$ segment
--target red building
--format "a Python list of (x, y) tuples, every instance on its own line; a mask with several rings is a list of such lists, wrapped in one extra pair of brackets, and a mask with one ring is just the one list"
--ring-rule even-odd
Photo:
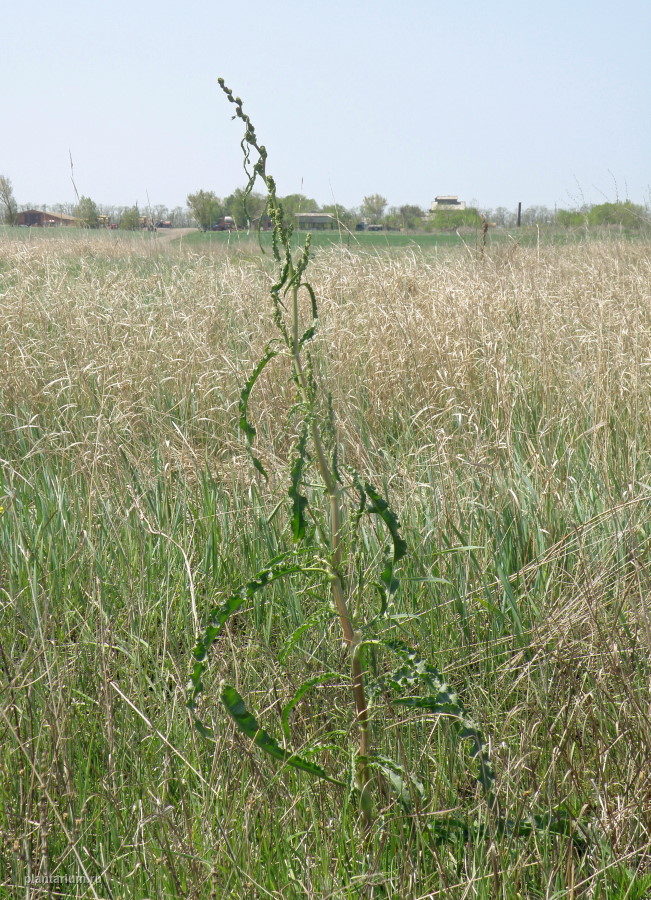
[(43, 210), (32, 209), (19, 212), (15, 223), (20, 226), (48, 227), (57, 226), (79, 226), (79, 220), (72, 216), (53, 213)]

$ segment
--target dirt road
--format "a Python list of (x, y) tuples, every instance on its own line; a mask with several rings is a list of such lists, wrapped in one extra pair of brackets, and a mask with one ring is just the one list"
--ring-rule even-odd
[(197, 231), (196, 227), (191, 227), (189, 228), (158, 228), (155, 234), (156, 240), (160, 242), (169, 242), (181, 237), (186, 234), (193, 233)]

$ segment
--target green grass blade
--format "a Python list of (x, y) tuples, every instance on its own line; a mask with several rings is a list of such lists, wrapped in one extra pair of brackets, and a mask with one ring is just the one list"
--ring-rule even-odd
[(321, 627), (324, 631), (328, 622), (332, 621), (336, 614), (330, 606), (324, 606), (311, 615), (292, 632), (279, 652), (278, 657), (280, 663), (285, 664), (291, 652), (299, 641), (303, 634), (313, 628)]

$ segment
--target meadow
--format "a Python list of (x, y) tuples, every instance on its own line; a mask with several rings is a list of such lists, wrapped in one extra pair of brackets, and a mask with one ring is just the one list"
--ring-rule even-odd
[[(294, 389), (288, 365), (267, 368), (250, 395), (250, 411), (257, 427), (256, 452), (270, 479), (256, 472), (238, 428), (240, 390), (270, 338), (272, 263), (251, 244), (239, 249), (222, 234), (164, 245), (148, 235), (36, 233), (0, 236), (0, 897), (189, 898), (577, 898), (635, 900), (651, 896), (651, 405), (651, 243), (583, 238), (564, 245), (497, 240), (482, 253), (473, 246), (391, 248), (343, 243), (317, 247), (309, 269), (321, 316), (312, 351), (315, 378), (331, 392), (341, 462), (384, 490), (397, 514), (410, 552), (400, 563), (400, 587), (393, 599), (393, 631), (442, 671), (488, 739), (502, 818), (492, 818), (472, 772), (473, 760), (442, 714), (412, 717), (398, 704), (369, 707), (374, 747), (398, 760), (404, 780), (402, 797), (378, 774), (374, 824), (364, 831), (351, 782), (350, 670), (324, 584), (295, 577), (279, 581), (233, 616), (213, 648), (200, 710), (215, 732), (210, 742), (194, 729), (186, 704), (193, 645), (213, 605), (291, 545), (287, 461), (295, 444)], [(318, 780), (264, 756), (221, 711), (218, 685), (225, 679), (246, 696), (263, 726), (279, 740), (288, 724), (292, 746), (344, 783)], [(368, 559), (381, 561), (386, 538), (370, 525), (359, 538)], [(360, 618), (378, 602), (371, 584), (355, 600)]]
[[(311, 235), (312, 246), (316, 248), (329, 248), (343, 246), (352, 251), (388, 251), (408, 248), (433, 252), (462, 249), (471, 254), (481, 251), (482, 245), (520, 247), (560, 245), (584, 242), (589, 234), (590, 239), (611, 240), (615, 238), (631, 240), (649, 239), (645, 229), (628, 230), (618, 227), (591, 227), (587, 233), (585, 227), (529, 226), (518, 229), (490, 228), (484, 242), (481, 228), (465, 227), (457, 231), (435, 231), (431, 232), (405, 231), (358, 232), (345, 229), (318, 231)], [(268, 253), (271, 247), (271, 232), (258, 233), (253, 230), (249, 232), (196, 232), (186, 235), (183, 240), (186, 245), (197, 252), (226, 247), (244, 252), (248, 249), (258, 253), (261, 245)], [(305, 241), (305, 233), (295, 231), (291, 242), (297, 249)]]
[[(446, 249), (463, 245), (463, 239), (455, 233), (433, 233), (429, 234), (405, 232), (353, 232), (342, 227), (342, 231), (328, 230), (314, 232), (311, 239), (313, 248), (344, 246), (351, 250), (389, 250), (408, 247), (426, 249)], [(271, 232), (202, 232), (198, 231), (184, 238), (187, 245), (198, 251), (212, 247), (250, 248), (255, 253), (261, 245), (267, 252), (271, 246)], [(297, 232), (292, 237), (293, 244), (298, 248), (305, 238), (305, 233)], [(479, 231), (466, 236), (474, 248), (480, 237)]]

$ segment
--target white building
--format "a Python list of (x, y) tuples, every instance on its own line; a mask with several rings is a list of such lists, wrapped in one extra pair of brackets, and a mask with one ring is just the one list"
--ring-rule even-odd
[(435, 197), (431, 204), (431, 210), (432, 212), (440, 210), (466, 210), (466, 205), (465, 201), (460, 201), (456, 195), (440, 195)]

